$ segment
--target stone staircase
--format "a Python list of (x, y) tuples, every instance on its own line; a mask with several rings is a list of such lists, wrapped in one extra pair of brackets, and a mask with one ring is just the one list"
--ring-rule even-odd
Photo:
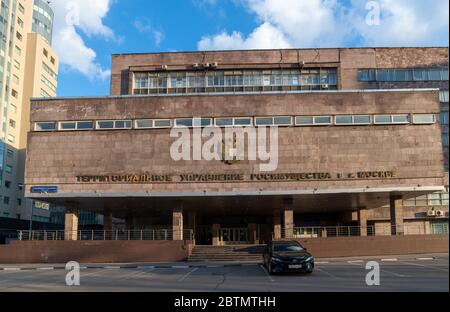
[(267, 245), (230, 245), (228, 246), (195, 246), (192, 251), (191, 255), (189, 256), (188, 261), (193, 262), (222, 262), (235, 261), (244, 262), (248, 261), (257, 262), (262, 262), (264, 249)]

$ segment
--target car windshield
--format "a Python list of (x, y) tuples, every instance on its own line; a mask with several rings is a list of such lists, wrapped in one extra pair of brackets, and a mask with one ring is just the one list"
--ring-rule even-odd
[(274, 251), (277, 252), (297, 252), (305, 250), (299, 245), (295, 245), (281, 244), (279, 245), (274, 245)]

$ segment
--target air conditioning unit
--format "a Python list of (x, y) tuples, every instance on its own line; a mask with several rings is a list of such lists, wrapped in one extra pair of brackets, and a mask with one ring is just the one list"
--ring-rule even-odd
[(445, 211), (439, 210), (435, 211), (436, 213), (436, 217), (443, 217), (445, 215), (444, 212)]
[(212, 65), (209, 63), (204, 63), (203, 66), (204, 68), (208, 68)]
[(168, 65), (161, 65), (161, 69), (163, 70), (167, 70), (168, 69)]
[(305, 61), (300, 61), (298, 65), (299, 65), (300, 68), (303, 68), (305, 65), (306, 64)]
[(214, 62), (210, 64), (210, 67), (215, 68), (217, 68), (219, 64), (217, 63), (219, 62)]
[(196, 69), (200, 68), (199, 67), (199, 65), (200, 64), (197, 63), (193, 64), (193, 68)]
[(436, 217), (437, 213), (435, 210), (430, 210), (427, 212), (427, 216), (430, 217)]
[(329, 89), (329, 85), (327, 84), (322, 84), (321, 87), (323, 89)]

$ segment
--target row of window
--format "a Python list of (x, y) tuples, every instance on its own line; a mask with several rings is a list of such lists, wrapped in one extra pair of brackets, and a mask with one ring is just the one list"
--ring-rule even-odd
[(443, 103), (448, 103), (449, 101), (449, 91), (440, 91), (439, 94), (440, 102)]
[(343, 125), (370, 125), (411, 124), (432, 124), (436, 123), (436, 115), (432, 114), (396, 114), (394, 115), (350, 115), (328, 116), (280, 116), (258, 117), (230, 117), (208, 118), (192, 118), (164, 119), (148, 119), (132, 120), (81, 121), (43, 122), (35, 122), (34, 131), (55, 131), (88, 130), (137, 129), (147, 129), (181, 127), (223, 127), (254, 126), (312, 126)]
[(52, 90), (55, 94), (57, 89), (55, 85), (43, 75), (41, 75), (41, 82), (44, 84), (51, 90)]
[(449, 80), (449, 72), (448, 68), (429, 68), (425, 69), (364, 69), (358, 70), (358, 80), (364, 82), (370, 82), (374, 81), (385, 82), (400, 82), (423, 81), (444, 81)]
[(404, 206), (410, 207), (421, 206), (448, 206), (449, 204), (449, 193), (445, 192), (440, 192), (442, 193), (435, 193), (422, 196), (405, 200), (403, 202)]
[(134, 89), (149, 89), (194, 88), (217, 87), (258, 87), (283, 86), (331, 85), (337, 86), (337, 71), (334, 67), (329, 69), (282, 70), (261, 70), (257, 71), (251, 70), (229, 71), (189, 72), (150, 73), (134, 73)]
[(57, 80), (57, 78), (58, 78), (56, 73), (44, 62), (42, 62), (43, 69), (54, 79)]

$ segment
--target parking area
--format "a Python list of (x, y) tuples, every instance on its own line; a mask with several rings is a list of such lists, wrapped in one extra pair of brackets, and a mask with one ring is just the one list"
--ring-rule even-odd
[(367, 270), (366, 265), (369, 260), (347, 259), (328, 261), (317, 260), (315, 273), (309, 275), (295, 274), (269, 275), (261, 265), (256, 263), (236, 264), (214, 264), (210, 263), (161, 265), (131, 265), (89, 266), (81, 267), (80, 276), (80, 286), (66, 286), (66, 271), (60, 266), (34, 268), (25, 266), (20, 268), (9, 266), (0, 270), (0, 292), (21, 291), (37, 292), (70, 291), (104, 291), (108, 292), (123, 291), (154, 292), (162, 291), (201, 292), (227, 291), (234, 292), (308, 292), (312, 291), (325, 292), (331, 291), (346, 292), (373, 291), (449, 291), (449, 259), (447, 255), (437, 257), (373, 259), (380, 263), (380, 286), (367, 286), (366, 281)]

